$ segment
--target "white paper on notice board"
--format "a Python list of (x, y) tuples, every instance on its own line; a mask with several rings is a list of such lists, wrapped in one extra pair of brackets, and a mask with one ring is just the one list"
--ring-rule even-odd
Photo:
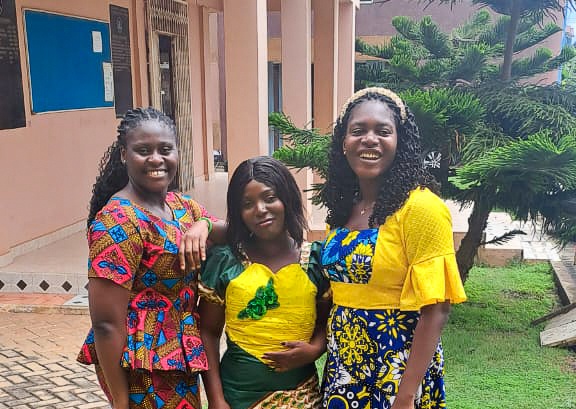
[(93, 52), (96, 53), (102, 53), (103, 51), (102, 37), (102, 33), (99, 31), (92, 31), (92, 36)]
[(114, 92), (113, 75), (112, 64), (108, 62), (103, 62), (103, 67), (104, 89), (104, 100), (107, 102), (112, 102), (114, 99)]

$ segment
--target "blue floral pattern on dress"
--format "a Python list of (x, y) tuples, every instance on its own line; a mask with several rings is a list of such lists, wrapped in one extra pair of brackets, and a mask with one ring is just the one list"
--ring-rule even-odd
[(331, 281), (364, 284), (368, 282), (370, 278), (372, 269), (372, 261), (375, 248), (378, 230), (377, 228), (362, 230), (352, 230), (342, 227), (332, 231), (327, 238), (322, 253), (322, 262), (325, 273)]
[[(327, 359), (323, 387), (323, 409), (359, 408), (386, 409), (391, 408), (409, 357), (414, 332), (420, 316), (419, 311), (403, 311), (399, 309), (383, 309), (367, 310), (334, 305), (330, 314), (328, 329)], [(326, 240), (322, 254), (322, 266), (325, 274), (332, 281), (341, 283), (366, 284), (372, 275), (372, 265), (379, 229), (370, 229), (355, 231), (344, 228), (337, 228), (331, 232)], [(438, 409), (446, 407), (443, 376), (444, 372), (443, 348), (439, 342), (429, 367), (417, 392), (415, 403), (415, 409)]]

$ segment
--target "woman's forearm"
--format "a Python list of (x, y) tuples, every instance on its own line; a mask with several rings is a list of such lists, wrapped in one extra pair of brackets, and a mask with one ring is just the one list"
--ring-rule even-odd
[(317, 318), (314, 331), (311, 339), (310, 344), (316, 348), (318, 352), (315, 359), (319, 358), (326, 350), (327, 341), (326, 328), (327, 320), (331, 306), (331, 302), (322, 300), (322, 301), (317, 302)]
[(220, 375), (220, 369), (219, 365), (220, 361), (220, 354), (219, 352), (220, 336), (213, 334), (205, 332), (201, 335), (209, 365), (209, 369), (201, 374), (202, 376), (208, 400), (211, 406), (215, 405), (216, 403), (225, 401)]
[(95, 342), (95, 346), (98, 357), (99, 363), (103, 371), (107, 386), (113, 400), (113, 409), (128, 409), (129, 390), (126, 372), (122, 368), (120, 364), (124, 346), (126, 339), (126, 328), (122, 325), (104, 322), (93, 323)]
[(442, 330), (447, 320), (450, 309), (450, 303), (441, 303), (423, 307), (421, 311), (421, 315), (415, 330), (409, 356), (404, 373), (402, 377), (397, 396), (398, 400), (414, 400), (415, 396), (425, 374), (430, 364), (438, 344)]

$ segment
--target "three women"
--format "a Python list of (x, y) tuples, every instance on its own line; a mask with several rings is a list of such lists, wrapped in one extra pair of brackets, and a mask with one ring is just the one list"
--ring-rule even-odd
[[(326, 335), (324, 328), (326, 282), (321, 273), (329, 279), (334, 301), (328, 320), (328, 353), (322, 390), (322, 406), (329, 408), (442, 408), (446, 406), (443, 379), (443, 353), (439, 338), (451, 305), (466, 299), (456, 266), (450, 216), (445, 205), (434, 192), (436, 185), (422, 164), (418, 130), (411, 111), (395, 93), (381, 88), (369, 88), (356, 93), (345, 105), (335, 127), (331, 146), (329, 172), (321, 198), (328, 211), (329, 234), (323, 246), (312, 244), (310, 253), (301, 235), (306, 225), (298, 189), (288, 171), (271, 158), (257, 158), (243, 162), (233, 175), (228, 193), (228, 247), (214, 247), (202, 273), (201, 334), (210, 369), (204, 375), (210, 408), (311, 407), (320, 406), (313, 362), (325, 349)], [(150, 369), (163, 360), (147, 353), (148, 368), (132, 358), (129, 343), (134, 342), (134, 351), (148, 344), (158, 346), (158, 335), (137, 332), (136, 342), (129, 336), (122, 360), (124, 368)], [(192, 349), (202, 362), (185, 360), (195, 355), (186, 352), (180, 366), (190, 372), (207, 369), (194, 320)], [(156, 205), (167, 202), (168, 194), (154, 194), (149, 206), (162, 218), (170, 215)], [(91, 254), (91, 277), (117, 277), (119, 272), (98, 273), (98, 252)], [(197, 231), (196, 237), (206, 238), (211, 219), (202, 222), (184, 226)], [(139, 192), (154, 192), (154, 184), (136, 171), (132, 180), (142, 180)], [(118, 371), (110, 369), (113, 359), (102, 365), (105, 381), (119, 380)], [(220, 364), (218, 342), (225, 323), (228, 347)], [(132, 190), (122, 190), (111, 206), (122, 206), (122, 200), (133, 200)], [(105, 260), (104, 268), (120, 265), (126, 271), (138, 270), (137, 266), (122, 266), (116, 258)], [(96, 239), (102, 230), (110, 236), (111, 227), (97, 225), (90, 230)], [(196, 383), (186, 379), (184, 391), (194, 389)], [(89, 294), (98, 301), (100, 283)], [(159, 176), (165, 170), (158, 167), (147, 176)], [(110, 395), (125, 396), (126, 385)], [(120, 351), (121, 338), (115, 337), (114, 351)], [(100, 325), (100, 338), (109, 332), (106, 325)], [(105, 355), (108, 350), (101, 346), (95, 349)], [(98, 307), (92, 308), (98, 325)], [(201, 239), (194, 239), (195, 247), (203, 244)], [(220, 224), (213, 234), (225, 231)], [(195, 285), (194, 275), (186, 285)], [(159, 321), (157, 312), (151, 322)], [(138, 396), (146, 395), (138, 388)]]

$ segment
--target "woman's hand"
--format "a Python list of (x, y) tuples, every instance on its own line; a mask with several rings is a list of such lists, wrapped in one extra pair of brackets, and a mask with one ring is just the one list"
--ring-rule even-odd
[(208, 239), (209, 231), (209, 223), (205, 220), (197, 220), (182, 236), (178, 254), (181, 271), (197, 270), (201, 268), (201, 263), (206, 260), (206, 243)]
[(415, 408), (414, 401), (414, 397), (408, 397), (396, 396), (396, 397), (392, 406), (391, 405), (391, 409), (413, 409)]
[(286, 351), (265, 353), (262, 357), (264, 360), (269, 361), (269, 365), (274, 368), (278, 372), (282, 372), (301, 367), (315, 361), (322, 353), (317, 347), (309, 343), (300, 341), (292, 341), (290, 342), (283, 342), (282, 345), (288, 349)]

